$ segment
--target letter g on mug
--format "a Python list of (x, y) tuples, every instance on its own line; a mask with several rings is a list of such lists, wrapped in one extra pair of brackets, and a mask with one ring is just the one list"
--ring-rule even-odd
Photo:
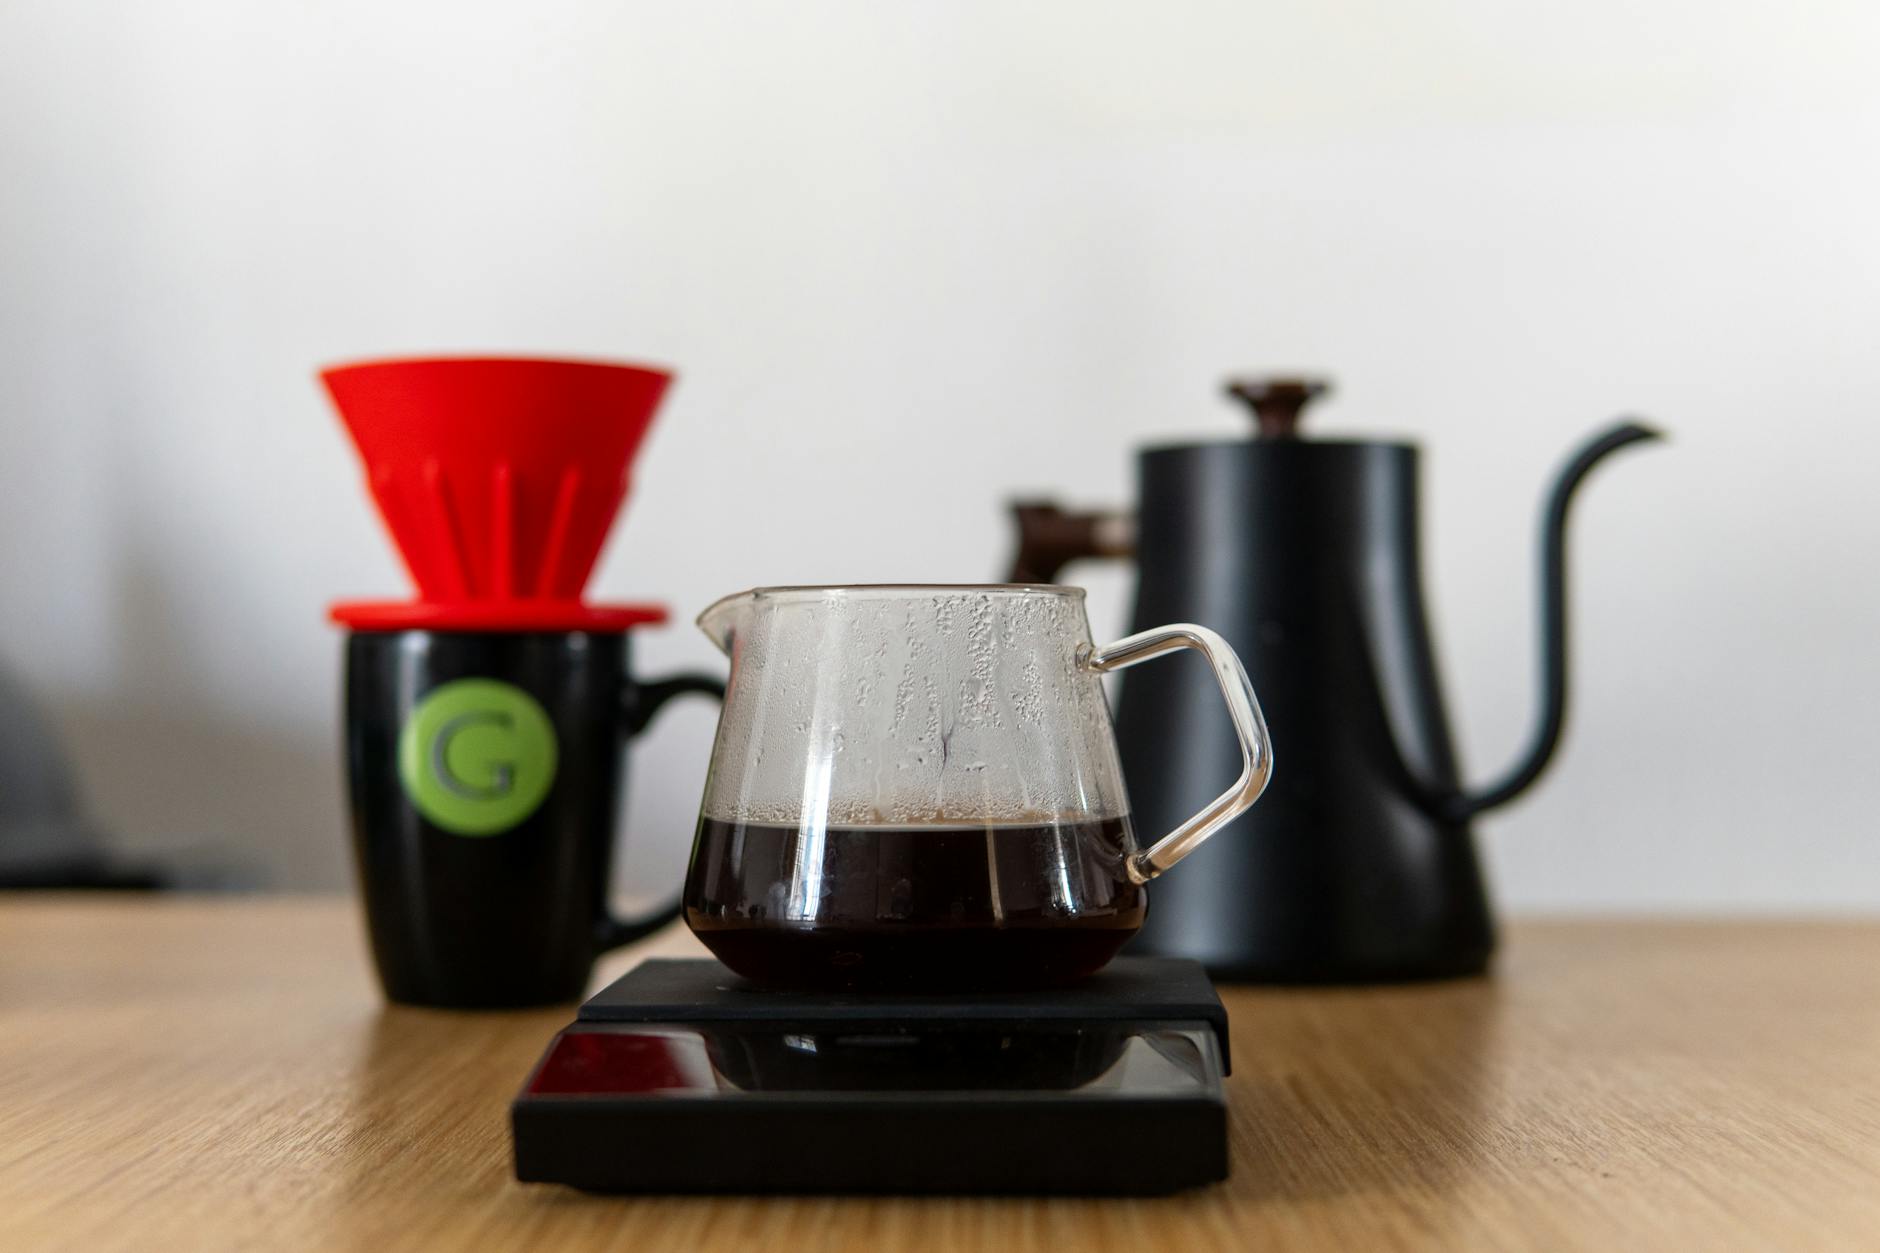
[(407, 796), (424, 817), (441, 829), (464, 837), (497, 836), (527, 819), (539, 806), (553, 784), (557, 763), (557, 742), (553, 724), (537, 700), (515, 685), (489, 679), (460, 679), (442, 685), (425, 694), (405, 723), (398, 742), (399, 775)]

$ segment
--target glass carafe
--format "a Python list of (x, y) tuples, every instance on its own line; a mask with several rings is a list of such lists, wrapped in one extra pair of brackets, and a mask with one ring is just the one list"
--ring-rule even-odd
[[(1175, 624), (1093, 647), (1080, 588), (1037, 585), (762, 588), (720, 600), (698, 624), (732, 659), (685, 891), (687, 924), (726, 966), (761, 983), (804, 988), (880, 989), (1029, 987), (1072, 981), (1103, 966), (1140, 927), (1147, 906), (1145, 884), (1258, 799), (1271, 771), (1271, 747), (1252, 687), (1231, 647), (1206, 627)], [(1100, 675), (1184, 647), (1202, 653), (1219, 681), (1243, 755), (1241, 776), (1209, 806), (1145, 849), (1137, 848)]]

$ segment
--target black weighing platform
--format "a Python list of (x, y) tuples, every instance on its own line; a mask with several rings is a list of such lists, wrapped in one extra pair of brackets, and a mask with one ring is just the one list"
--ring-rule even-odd
[(549, 1047), (512, 1106), (517, 1178), (612, 1192), (1164, 1193), (1226, 1178), (1227, 1015), (1200, 965), (1180, 960), (1124, 957), (1075, 987), (1044, 992), (870, 997), (769, 991), (746, 983), (712, 960), (649, 960), (589, 1000)]

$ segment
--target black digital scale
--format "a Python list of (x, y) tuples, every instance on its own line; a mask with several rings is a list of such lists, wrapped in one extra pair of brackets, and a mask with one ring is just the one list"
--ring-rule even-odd
[(712, 960), (649, 960), (589, 1000), (552, 1042), (511, 1107), (517, 1178), (604, 1192), (1164, 1193), (1221, 1180), (1227, 1175), (1225, 1077), (1229, 1058), (1226, 1011), (1197, 962), (1123, 957), (1076, 986), (1046, 992), (873, 996), (772, 991), (745, 982)]

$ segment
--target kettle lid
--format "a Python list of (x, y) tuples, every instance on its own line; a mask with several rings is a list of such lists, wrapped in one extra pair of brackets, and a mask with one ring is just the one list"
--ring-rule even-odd
[(1332, 390), (1330, 379), (1307, 376), (1284, 375), (1231, 377), (1224, 385), (1225, 393), (1249, 406), (1258, 424), (1257, 437), (1261, 441), (1294, 440), (1299, 439), (1298, 424), (1305, 407)]

